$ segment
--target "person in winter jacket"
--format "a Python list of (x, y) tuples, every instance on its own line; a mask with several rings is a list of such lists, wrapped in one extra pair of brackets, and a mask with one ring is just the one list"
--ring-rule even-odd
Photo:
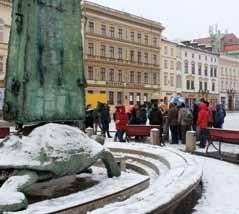
[(224, 109), (222, 104), (217, 104), (216, 106), (216, 110), (214, 116), (214, 127), (217, 128), (223, 128), (224, 120), (226, 116), (226, 114), (225, 109)]
[(160, 125), (162, 128), (163, 124), (163, 119), (162, 114), (159, 108), (158, 108), (157, 104), (154, 104), (149, 114), (149, 119), (150, 125)]
[(178, 119), (178, 123), (180, 126), (182, 142), (182, 144), (186, 144), (186, 135), (187, 131), (191, 130), (191, 128), (193, 121), (193, 117), (192, 113), (190, 109), (186, 109), (185, 105), (183, 102), (180, 107), (179, 105)]
[(125, 142), (125, 139), (124, 141), (123, 136), (126, 130), (128, 122), (128, 115), (125, 110), (125, 106), (122, 106), (120, 107), (118, 113), (117, 111), (115, 115), (116, 123), (116, 136), (119, 140), (121, 142)]
[(207, 105), (204, 103), (203, 102), (200, 106), (200, 110), (198, 116), (197, 124), (200, 129), (200, 142), (199, 147), (201, 148), (205, 148), (207, 140), (207, 131), (208, 125), (210, 118), (210, 117), (209, 113), (207, 109), (208, 109)]
[(172, 103), (171, 102), (169, 106), (168, 117), (168, 125), (169, 125), (172, 137), (172, 144), (178, 144), (178, 112), (176, 106)]

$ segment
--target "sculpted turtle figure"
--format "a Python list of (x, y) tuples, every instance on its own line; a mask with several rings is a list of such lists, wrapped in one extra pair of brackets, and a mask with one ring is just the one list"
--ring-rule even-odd
[(25, 137), (11, 136), (2, 142), (0, 148), (0, 169), (2, 173), (2, 179), (6, 180), (0, 188), (0, 211), (15, 211), (23, 209), (27, 207), (27, 200), (24, 194), (24, 190), (31, 185), (36, 182), (67, 175), (79, 173), (87, 169), (99, 159), (101, 158), (107, 170), (108, 177), (120, 176), (121, 172), (111, 153), (98, 143), (91, 139), (77, 128), (64, 125), (54, 124), (48, 124), (35, 129), (29, 136)]

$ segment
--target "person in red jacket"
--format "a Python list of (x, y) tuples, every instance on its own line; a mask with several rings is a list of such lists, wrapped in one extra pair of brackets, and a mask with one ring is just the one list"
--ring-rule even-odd
[(125, 106), (120, 106), (118, 111), (115, 116), (116, 124), (116, 138), (118, 138), (120, 142), (125, 142), (125, 140), (123, 138), (124, 133), (125, 133), (128, 122), (128, 116), (125, 110)]
[(207, 105), (204, 103), (203, 102), (200, 106), (200, 110), (198, 116), (197, 124), (200, 129), (200, 142), (199, 147), (201, 148), (205, 148), (207, 140), (207, 131), (208, 125), (210, 118), (209, 112), (207, 110)]

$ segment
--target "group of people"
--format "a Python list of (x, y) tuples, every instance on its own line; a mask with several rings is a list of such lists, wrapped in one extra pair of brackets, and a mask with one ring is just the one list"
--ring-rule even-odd
[(190, 107), (186, 107), (184, 103), (179, 103), (175, 104), (171, 103), (169, 107), (168, 114), (168, 124), (170, 127), (172, 138), (172, 144), (178, 144), (180, 139), (184, 145), (186, 142), (186, 135), (187, 131), (192, 130), (196, 131), (198, 140), (200, 140), (199, 147), (201, 148), (205, 148), (207, 140), (207, 128), (211, 127), (218, 128), (223, 128), (224, 118), (226, 117), (226, 113), (223, 107), (223, 105), (219, 104), (216, 105), (216, 108), (212, 105), (209, 104), (209, 102), (202, 100), (202, 101), (195, 103), (192, 110)]
[[(207, 136), (207, 127), (223, 128), (224, 118), (227, 116), (222, 104), (217, 104), (215, 108), (206, 101), (202, 100), (194, 104), (193, 109), (183, 103), (170, 103), (168, 110), (165, 105), (159, 105), (155, 103), (150, 105), (142, 105), (136, 104), (126, 111), (126, 107), (123, 105), (116, 106), (113, 115), (113, 119), (115, 123), (116, 131), (114, 141), (125, 142), (124, 135), (128, 124), (146, 125), (148, 120), (150, 125), (160, 125), (161, 129), (159, 133), (163, 134), (163, 127), (165, 124), (164, 116), (167, 116), (167, 125), (170, 129), (172, 138), (171, 139), (171, 144), (178, 144), (180, 139), (183, 145), (186, 143), (186, 131), (193, 130), (197, 132), (198, 140), (201, 140), (199, 145), (202, 149), (206, 146)], [(106, 104), (98, 102), (97, 108), (92, 109), (91, 106), (87, 106), (86, 113), (86, 127), (92, 127), (96, 133), (98, 127), (100, 127), (102, 135), (111, 138), (109, 127), (111, 120), (110, 111), (110, 107)]]

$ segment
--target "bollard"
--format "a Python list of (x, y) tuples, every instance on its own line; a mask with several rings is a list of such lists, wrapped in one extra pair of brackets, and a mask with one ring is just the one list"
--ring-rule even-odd
[(92, 137), (94, 133), (94, 132), (93, 128), (89, 127), (85, 130), (86, 132), (86, 134), (90, 137)]
[(195, 151), (196, 149), (196, 132), (194, 131), (187, 131), (186, 136), (186, 152), (190, 152), (190, 153)]
[(150, 144), (155, 145), (160, 145), (160, 130), (158, 129), (151, 129), (150, 136)]

